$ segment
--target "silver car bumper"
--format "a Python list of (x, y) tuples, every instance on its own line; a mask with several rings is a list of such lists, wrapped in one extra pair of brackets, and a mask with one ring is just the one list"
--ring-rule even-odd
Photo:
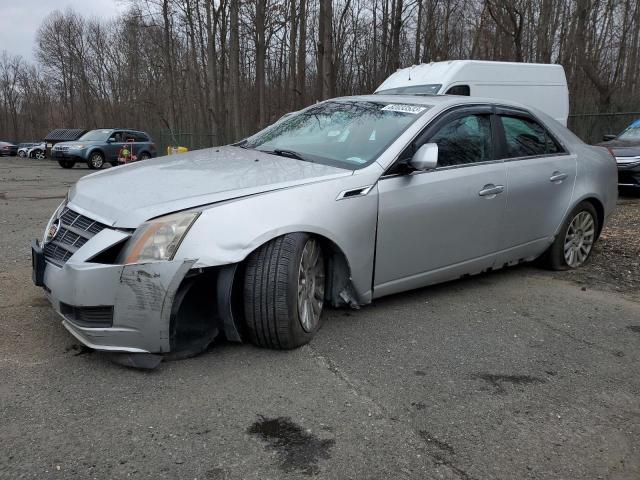
[(96, 350), (141, 353), (162, 353), (170, 351), (170, 333), (171, 313), (174, 296), (185, 275), (195, 261), (173, 261), (126, 265), (114, 265), (75, 261), (71, 258), (62, 268), (47, 262), (43, 279), (46, 294), (56, 312), (63, 318), (62, 324), (83, 344)]

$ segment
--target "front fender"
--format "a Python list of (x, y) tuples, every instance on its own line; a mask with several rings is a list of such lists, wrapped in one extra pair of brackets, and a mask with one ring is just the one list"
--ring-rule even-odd
[(357, 295), (365, 303), (370, 296), (373, 271), (378, 202), (377, 187), (372, 188), (366, 195), (337, 200), (340, 192), (376, 183), (379, 172), (366, 172), (347, 177), (255, 195), (217, 204), (203, 211), (180, 246), (176, 258), (198, 258), (195, 267), (215, 266), (241, 262), (254, 250), (275, 237), (294, 232), (308, 232), (328, 239), (342, 251), (350, 268), (351, 280)]

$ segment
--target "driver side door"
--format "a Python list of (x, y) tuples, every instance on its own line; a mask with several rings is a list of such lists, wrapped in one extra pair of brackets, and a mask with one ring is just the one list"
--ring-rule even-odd
[(115, 131), (110, 135), (109, 140), (104, 147), (105, 153), (105, 161), (115, 163), (118, 159), (118, 155), (124, 144), (124, 131)]
[(409, 158), (423, 143), (437, 143), (439, 148), (438, 165), (435, 170), (421, 172), (393, 173), (382, 177), (379, 182), (379, 210), (374, 280), (374, 298), (385, 295), (457, 278), (465, 274), (478, 273), (493, 266), (499, 244), (501, 223), (506, 207), (506, 172), (504, 162), (498, 158), (496, 119), (490, 106), (461, 108), (443, 115), (426, 129), (401, 157)]

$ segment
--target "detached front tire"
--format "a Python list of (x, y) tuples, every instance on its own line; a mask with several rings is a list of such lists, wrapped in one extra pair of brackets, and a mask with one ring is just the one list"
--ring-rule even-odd
[(324, 300), (326, 278), (324, 253), (320, 242), (315, 238), (305, 233), (292, 233), (277, 238), (264, 245), (250, 255), (247, 261), (244, 282), (244, 309), (247, 332), (252, 343), (262, 347), (277, 349), (292, 349), (308, 343), (319, 329)]
[(545, 256), (546, 265), (554, 270), (567, 270), (581, 267), (587, 260), (591, 253), (599, 231), (599, 222), (597, 213), (592, 203), (585, 201), (576, 206), (567, 218), (563, 226)]

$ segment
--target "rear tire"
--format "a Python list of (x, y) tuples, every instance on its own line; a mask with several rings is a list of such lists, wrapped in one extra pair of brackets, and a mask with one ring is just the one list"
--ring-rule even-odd
[(104, 164), (104, 156), (99, 152), (95, 152), (93, 153), (92, 153), (87, 161), (87, 164), (90, 169), (101, 169)]
[(151, 158), (149, 154), (145, 152), (144, 152), (139, 156), (138, 160), (141, 161), (146, 160), (150, 158)]
[(58, 163), (62, 168), (66, 169), (70, 169), (74, 167), (74, 162), (61, 160), (62, 161), (58, 161)]
[(292, 349), (308, 343), (319, 329), (324, 299), (326, 280), (324, 255), (319, 240), (305, 233), (292, 233), (277, 238), (264, 245), (250, 255), (247, 261), (244, 282), (244, 301), (245, 319), (250, 341), (258, 346), (276, 349)]
[(45, 159), (46, 155), (44, 151), (40, 150), (38, 150), (34, 153), (34, 157), (39, 160)]
[(18, 151), (18, 155), (20, 158), (24, 158), (26, 157), (26, 153), (24, 151), (20, 151), (19, 153)]
[(593, 249), (599, 230), (599, 222), (597, 213), (593, 205), (589, 202), (585, 201), (576, 206), (568, 216), (553, 243), (544, 255), (543, 262), (548, 267), (554, 270), (566, 270), (578, 268), (586, 263)]

